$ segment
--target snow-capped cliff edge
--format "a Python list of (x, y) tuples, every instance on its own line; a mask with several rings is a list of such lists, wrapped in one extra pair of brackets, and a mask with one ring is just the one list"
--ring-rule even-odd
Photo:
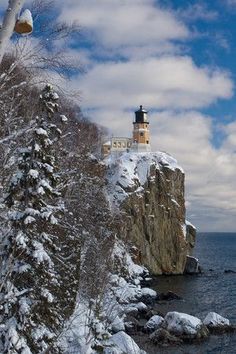
[(111, 205), (121, 211), (122, 219), (122, 226), (119, 232), (119, 237), (127, 243), (135, 245), (137, 249), (136, 256), (136, 261), (144, 265), (154, 274), (179, 274), (183, 273), (186, 261), (186, 256), (190, 254), (195, 241), (195, 229), (185, 218), (184, 179), (184, 172), (175, 159), (166, 153), (160, 152), (143, 152), (141, 153), (125, 153), (119, 156), (111, 156), (105, 160), (108, 170), (107, 174), (108, 182), (107, 187)]

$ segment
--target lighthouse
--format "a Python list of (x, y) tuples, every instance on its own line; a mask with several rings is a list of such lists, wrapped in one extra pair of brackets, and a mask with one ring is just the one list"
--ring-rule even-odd
[(142, 105), (140, 105), (140, 109), (135, 112), (135, 119), (133, 123), (133, 135), (132, 148), (130, 148), (134, 151), (141, 152), (146, 152), (151, 151), (150, 141), (149, 124), (147, 114), (148, 112), (144, 109)]

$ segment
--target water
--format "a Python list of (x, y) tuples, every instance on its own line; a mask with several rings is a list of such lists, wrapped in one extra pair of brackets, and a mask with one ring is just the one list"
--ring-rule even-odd
[[(194, 252), (194, 256), (198, 258), (204, 271), (203, 275), (191, 276), (160, 276), (155, 279), (152, 287), (159, 292), (166, 292), (170, 290), (176, 293), (182, 297), (183, 301), (176, 300), (168, 302), (164, 301), (156, 306), (155, 310), (162, 312), (164, 314), (169, 311), (177, 311), (191, 314), (203, 319), (208, 312), (212, 311), (216, 312), (229, 319), (231, 323), (236, 324), (236, 274), (224, 273), (224, 270), (230, 269), (236, 271), (236, 234), (228, 233), (198, 233), (197, 241)], [(183, 345), (180, 347), (170, 347), (163, 349), (156, 348), (146, 343), (138, 342), (151, 354), (157, 353), (170, 354), (177, 354), (181, 353), (190, 354), (211, 354), (209, 353), (236, 354), (236, 334), (228, 334), (220, 336), (211, 336), (208, 340), (196, 345)]]

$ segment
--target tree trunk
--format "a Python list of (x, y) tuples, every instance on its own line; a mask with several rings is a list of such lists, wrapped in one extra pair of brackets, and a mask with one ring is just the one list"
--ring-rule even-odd
[(25, 1), (26, 0), (9, 0), (8, 5), (8, 7), (4, 15), (2, 26), (0, 30), (0, 64), (1, 64), (3, 56), (4, 56), (7, 45), (13, 32), (16, 20), (16, 17), (18, 13), (21, 9)]

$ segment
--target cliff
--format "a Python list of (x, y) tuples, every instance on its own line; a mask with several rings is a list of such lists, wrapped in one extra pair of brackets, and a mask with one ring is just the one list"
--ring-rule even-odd
[(179, 274), (183, 273), (186, 261), (186, 256), (191, 253), (195, 240), (195, 228), (185, 220), (184, 179), (184, 172), (178, 165), (175, 159), (169, 155), (161, 152), (155, 153), (147, 152), (149, 153), (125, 153), (118, 157), (114, 157), (110, 156), (106, 161), (108, 168), (108, 192), (112, 206), (118, 208), (122, 216), (122, 225), (119, 231), (119, 237), (129, 244), (136, 246), (135, 257), (138, 262), (145, 265), (153, 274)]

